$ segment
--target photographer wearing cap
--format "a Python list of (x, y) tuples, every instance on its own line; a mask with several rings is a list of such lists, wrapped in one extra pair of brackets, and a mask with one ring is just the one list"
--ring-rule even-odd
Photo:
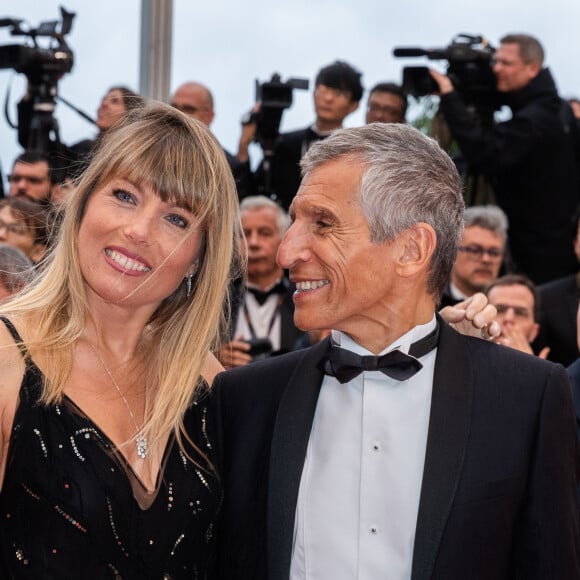
[[(319, 71), (315, 80), (315, 89), (313, 95), (316, 118), (313, 124), (306, 128), (280, 135), (274, 151), (271, 169), (272, 191), (264, 191), (264, 172), (261, 166), (257, 170), (255, 178), (258, 193), (272, 195), (287, 210), (300, 184), (300, 160), (313, 142), (323, 139), (342, 126), (344, 119), (358, 108), (363, 91), (360, 72), (344, 61), (336, 61)], [(237, 156), (241, 161), (249, 160), (248, 147), (256, 135), (256, 123), (244, 123)]]
[(497, 203), (508, 215), (510, 248), (515, 267), (539, 284), (576, 271), (577, 263), (572, 250), (573, 234), (569, 218), (576, 206), (579, 192), (578, 163), (576, 145), (577, 131), (569, 105), (559, 97), (554, 81), (548, 69), (543, 67), (544, 51), (537, 39), (525, 34), (511, 34), (501, 38), (501, 45), (494, 54), (493, 67), (497, 89), (503, 102), (511, 108), (512, 116), (510, 120), (485, 127), (470, 111), (448, 77), (433, 70), (429, 71), (438, 85), (441, 98), (441, 110), (452, 134), (469, 166), (487, 179), (493, 188)]

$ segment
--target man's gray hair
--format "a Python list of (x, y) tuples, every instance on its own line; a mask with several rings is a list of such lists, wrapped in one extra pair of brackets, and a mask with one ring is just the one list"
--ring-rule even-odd
[(364, 166), (360, 189), (361, 209), (368, 222), (373, 243), (391, 242), (404, 231), (420, 222), (429, 223), (437, 234), (437, 245), (431, 262), (427, 291), (438, 300), (452, 268), (463, 226), (464, 203), (462, 193), (462, 182), (453, 162), (435, 141), (409, 125), (375, 123), (361, 127), (337, 130), (331, 136), (312, 145), (301, 161), (304, 176), (326, 162), (342, 158), (352, 159), (353, 164), (360, 163)]
[(34, 278), (35, 274), (34, 264), (20, 249), (8, 244), (0, 243), (0, 283), (12, 294), (17, 292), (23, 288)]
[(504, 245), (507, 239), (508, 219), (506, 215), (502, 209), (495, 205), (485, 205), (483, 206), (475, 206), (469, 207), (465, 210), (464, 219), (464, 228), (476, 226), (490, 231), (502, 238)]
[(285, 210), (277, 203), (268, 197), (260, 195), (259, 195), (245, 197), (240, 204), (240, 212), (247, 210), (254, 210), (264, 208), (271, 208), (276, 212), (278, 229), (281, 237), (284, 235), (290, 226), (291, 222), (290, 218)]

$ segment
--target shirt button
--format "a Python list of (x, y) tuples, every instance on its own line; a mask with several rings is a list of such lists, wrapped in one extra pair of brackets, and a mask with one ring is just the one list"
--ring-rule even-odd
[(377, 534), (378, 530), (376, 526), (372, 526), (370, 529), (371, 534)]
[(375, 452), (379, 452), (381, 448), (379, 443), (375, 442), (372, 446), (372, 450)]

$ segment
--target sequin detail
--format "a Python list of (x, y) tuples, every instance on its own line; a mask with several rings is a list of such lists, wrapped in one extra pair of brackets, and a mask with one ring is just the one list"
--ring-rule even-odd
[(88, 531), (74, 518), (63, 510), (59, 505), (55, 505), (54, 508), (57, 512), (58, 513), (66, 519), (72, 525), (79, 530), (85, 533)]
[(203, 485), (209, 490), (210, 488), (208, 483), (206, 479), (201, 472), (197, 469), (195, 469), (195, 471)]
[(182, 541), (185, 537), (186, 536), (182, 533), (177, 539), (170, 553), (171, 557), (175, 555), (175, 551), (178, 546)]
[(48, 459), (48, 454), (46, 445), (43, 439), (39, 429), (35, 428), (33, 431), (37, 437), (40, 443), (41, 448), (43, 456)]
[(130, 557), (126, 550), (122, 542), (118, 533), (116, 525), (114, 519), (112, 506), (109, 498), (106, 498), (107, 507), (108, 513), (108, 517), (109, 523), (111, 528), (116, 542), (123, 554), (127, 557)]
[(171, 511), (174, 506), (174, 499), (173, 484), (171, 481), (168, 485), (168, 497), (167, 512)]

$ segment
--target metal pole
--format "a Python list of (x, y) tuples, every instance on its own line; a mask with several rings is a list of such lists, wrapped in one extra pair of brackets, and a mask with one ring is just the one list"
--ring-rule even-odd
[(140, 74), (139, 89), (141, 95), (153, 99), (167, 102), (169, 98), (170, 86), (171, 63), (172, 25), (173, 0), (142, 0), (141, 30)]

